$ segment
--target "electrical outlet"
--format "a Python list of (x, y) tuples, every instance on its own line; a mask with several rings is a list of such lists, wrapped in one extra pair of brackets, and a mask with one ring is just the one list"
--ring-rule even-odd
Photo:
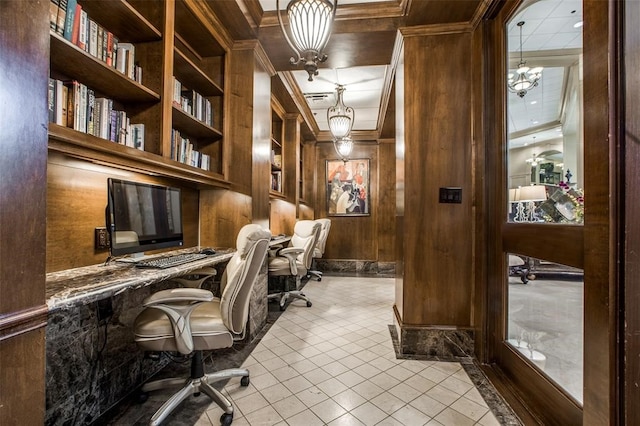
[(110, 242), (109, 235), (107, 231), (106, 227), (95, 227), (95, 250), (105, 250), (110, 248)]

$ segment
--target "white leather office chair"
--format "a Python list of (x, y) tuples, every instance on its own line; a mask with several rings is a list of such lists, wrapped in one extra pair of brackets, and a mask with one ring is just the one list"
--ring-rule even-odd
[[(326, 243), (329, 233), (331, 226), (331, 220), (327, 218), (319, 218), (321, 219), (314, 220), (321, 225), (319, 238), (314, 249), (313, 256), (313, 262), (321, 258), (324, 254)], [(316, 276), (317, 281), (321, 281), (322, 276), (323, 272), (318, 270), (314, 269), (308, 271), (308, 276)]]
[[(288, 247), (278, 250), (276, 257), (269, 257), (268, 269), (270, 277), (283, 277), (285, 280), (283, 292), (268, 295), (268, 299), (274, 299), (279, 301), (280, 309), (284, 311), (286, 303), (289, 298), (296, 298), (305, 300), (308, 307), (312, 307), (312, 303), (300, 289), (301, 278), (306, 276), (311, 264), (313, 257), (313, 251), (320, 233), (320, 224), (312, 220), (301, 220), (296, 223), (294, 227), (294, 233), (289, 243)], [(287, 290), (286, 279), (288, 276), (295, 277), (296, 290)]]
[(230, 369), (204, 374), (203, 350), (213, 350), (231, 347), (235, 341), (244, 338), (248, 314), (251, 290), (264, 263), (271, 234), (257, 224), (243, 226), (237, 237), (237, 251), (228, 263), (221, 280), (221, 299), (214, 298), (210, 291), (197, 288), (177, 288), (157, 292), (144, 301), (145, 308), (136, 319), (134, 326), (135, 340), (139, 347), (147, 351), (169, 351), (192, 356), (191, 378), (173, 378), (154, 381), (143, 385), (142, 391), (147, 392), (175, 386), (183, 386), (155, 412), (149, 424), (158, 425), (184, 400), (191, 394), (205, 393), (225, 411), (220, 420), (223, 425), (230, 425), (233, 419), (233, 406), (219, 391), (212, 387), (212, 383), (233, 377), (241, 377), (241, 386), (249, 385), (249, 371), (245, 369)]

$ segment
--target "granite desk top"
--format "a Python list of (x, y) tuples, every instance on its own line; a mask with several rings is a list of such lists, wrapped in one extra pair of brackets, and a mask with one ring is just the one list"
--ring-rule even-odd
[[(214, 265), (228, 261), (233, 255), (236, 250), (216, 248), (216, 253), (205, 258), (184, 264), (164, 269), (148, 268), (139, 268), (130, 263), (112, 261), (106, 265), (100, 264), (49, 273), (46, 276), (46, 299), (49, 311), (87, 304), (117, 295), (129, 289), (139, 288), (169, 279), (187, 275), (191, 272), (200, 268)], [(149, 258), (193, 252), (198, 249), (191, 248), (172, 251), (145, 257)]]

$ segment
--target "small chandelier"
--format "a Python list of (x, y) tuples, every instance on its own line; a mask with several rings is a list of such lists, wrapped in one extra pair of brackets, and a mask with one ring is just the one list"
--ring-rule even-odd
[(345, 87), (341, 85), (337, 85), (336, 91), (337, 95), (337, 99), (336, 104), (327, 110), (327, 119), (331, 134), (335, 140), (339, 140), (350, 135), (353, 124), (355, 113), (353, 109), (344, 105), (343, 96), (343, 92), (345, 91)]
[(349, 157), (353, 149), (354, 141), (348, 136), (338, 139), (334, 139), (334, 147), (337, 153), (342, 160), (346, 163), (349, 159)]
[(287, 9), (291, 38), (288, 34), (284, 26), (280, 12), (279, 0), (276, 0), (276, 5), (278, 20), (285, 39), (297, 56), (290, 59), (292, 66), (304, 61), (304, 68), (309, 74), (309, 81), (313, 81), (313, 76), (318, 75), (317, 64), (326, 61), (327, 55), (323, 52), (331, 33), (331, 28), (336, 12), (338, 0), (331, 1), (327, 0), (292, 0), (288, 2)]
[(516, 24), (520, 29), (520, 61), (515, 74), (511, 73), (508, 76), (508, 89), (522, 98), (526, 95), (528, 91), (537, 86), (540, 79), (543, 67), (538, 67), (531, 69), (526, 66), (526, 61), (523, 60), (522, 28), (525, 22), (521, 21)]
[(529, 158), (525, 161), (531, 165), (531, 167), (536, 167), (543, 162), (546, 161), (544, 158), (538, 156), (534, 153), (531, 158)]

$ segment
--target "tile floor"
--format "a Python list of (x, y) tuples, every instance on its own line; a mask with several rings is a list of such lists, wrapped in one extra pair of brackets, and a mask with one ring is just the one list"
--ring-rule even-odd
[[(235, 407), (233, 426), (290, 425), (294, 426), (335, 425), (500, 425), (460, 363), (396, 359), (389, 330), (394, 296), (394, 278), (345, 277), (325, 276), (321, 282), (311, 281), (304, 287), (314, 306), (308, 309), (303, 301), (294, 301), (269, 329), (242, 364), (251, 371), (251, 384), (242, 388), (237, 378), (227, 383), (223, 392), (230, 397)], [(167, 420), (167, 424), (218, 425), (222, 411), (204, 396), (187, 401)], [(144, 409), (131, 408), (113, 424), (143, 424), (149, 417), (140, 418), (140, 411), (156, 410), (163, 401), (149, 398)], [(138, 413), (134, 422), (133, 412)]]

